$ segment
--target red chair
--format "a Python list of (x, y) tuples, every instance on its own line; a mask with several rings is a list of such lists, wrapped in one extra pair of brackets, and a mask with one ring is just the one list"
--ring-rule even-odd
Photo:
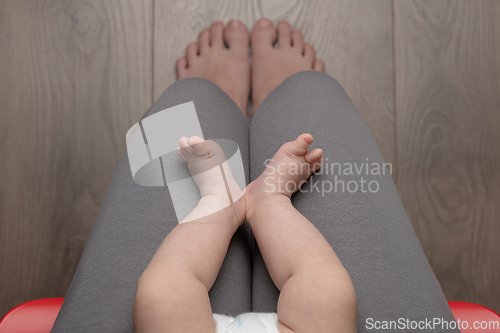
[(490, 309), (483, 306), (472, 303), (453, 301), (449, 301), (450, 308), (457, 322), (460, 326), (460, 330), (462, 333), (473, 332), (487, 333), (500, 332), (500, 315)]
[(10, 310), (0, 321), (0, 333), (49, 333), (52, 328), (56, 318), (63, 303), (64, 299), (62, 296), (58, 298), (47, 298), (29, 301), (19, 305)]
[[(0, 333), (49, 333), (53, 325), (64, 300), (64, 298), (46, 298), (26, 302), (19, 305), (8, 312), (0, 321)], [(463, 302), (450, 301), (449, 304), (455, 319), (461, 323), (467, 322), (469, 326), (468, 328), (461, 327), (461, 333), (472, 332), (488, 333), (493, 332), (500, 332), (499, 326), (490, 326), (488, 329), (485, 325), (495, 324), (500, 326), (500, 315), (489, 309), (483, 306), (471, 303)], [(474, 322), (480, 326), (483, 325), (484, 330), (481, 327), (473, 328)]]

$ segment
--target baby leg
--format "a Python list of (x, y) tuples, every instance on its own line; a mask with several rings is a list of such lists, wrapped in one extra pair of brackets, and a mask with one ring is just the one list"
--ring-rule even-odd
[(356, 298), (350, 277), (330, 245), (314, 225), (295, 209), (291, 203), (290, 197), (310, 175), (315, 170), (319, 168), (323, 154), (321, 149), (307, 150), (313, 139), (310, 134), (302, 134), (293, 142), (285, 143), (274, 156), (260, 177), (249, 185), (246, 192), (247, 202), (247, 218), (273, 282), (281, 292), (279, 297), (277, 310), (280, 321), (279, 326), (281, 332), (288, 332), (290, 328), (295, 332), (356, 332)]
[(244, 206), (240, 199), (242, 194), (231, 175), (222, 149), (214, 141), (205, 141), (198, 137), (184, 138), (180, 140), (179, 156), (187, 163), (194, 179), (200, 190), (201, 198), (196, 208), (170, 232), (158, 249), (138, 282), (134, 307), (134, 327), (136, 332), (156, 332), (160, 331), (177, 332), (214, 332), (214, 325), (208, 292), (216, 278), (225, 256), (231, 239), (235, 231), (244, 221)]

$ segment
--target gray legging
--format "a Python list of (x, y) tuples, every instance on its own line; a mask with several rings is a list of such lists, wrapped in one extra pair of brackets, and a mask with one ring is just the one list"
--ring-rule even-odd
[[(371, 322), (403, 319), (420, 320), (439, 318), (450, 321), (453, 317), (440, 287), (417, 239), (387, 168), (385, 175), (379, 175), (372, 168), (384, 164), (380, 151), (365, 122), (339, 83), (326, 74), (309, 71), (296, 74), (287, 79), (270, 93), (258, 108), (250, 127), (237, 105), (219, 87), (199, 77), (181, 80), (169, 87), (144, 117), (185, 102), (194, 101), (205, 139), (229, 139), (238, 143), (242, 156), (246, 179), (254, 180), (264, 171), (266, 159), (271, 158), (281, 145), (307, 131), (316, 138), (311, 148), (321, 147), (324, 151), (324, 167), (319, 175), (314, 175), (292, 199), (294, 206), (317, 227), (331, 245), (352, 277), (358, 301), (358, 331), (369, 331)], [(133, 332), (132, 308), (137, 280), (162, 241), (178, 223), (168, 188), (138, 186), (132, 178), (126, 152), (116, 169), (97, 220), (52, 332)], [(278, 291), (271, 280), (249, 227), (246, 222), (238, 230), (232, 240), (226, 257), (216, 281), (209, 293), (213, 312), (235, 316), (244, 312), (276, 312)], [(364, 167), (359, 176), (355, 166), (365, 166), (370, 165), (368, 172)], [(347, 163), (353, 166), (351, 175)]]

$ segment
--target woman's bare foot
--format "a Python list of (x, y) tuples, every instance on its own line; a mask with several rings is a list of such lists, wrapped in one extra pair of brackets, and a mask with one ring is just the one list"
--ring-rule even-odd
[[(249, 34), (245, 25), (241, 22), (237, 20), (231, 20), (225, 28), (223, 22), (214, 22), (209, 29), (207, 28), (200, 32), (198, 42), (189, 44), (186, 49), (186, 56), (178, 59), (176, 63), (177, 76), (178, 80), (191, 77), (201, 77), (209, 80), (217, 85), (222, 89), (233, 99), (243, 112), (246, 117), (247, 113), (247, 107), (250, 90), (250, 67), (248, 51), (249, 43)], [(228, 48), (224, 48), (225, 43)]]
[[(252, 96), (253, 108), (252, 115), (266, 96), (278, 85), (287, 78), (292, 75), (301, 71), (308, 70), (324, 71), (324, 65), (323, 61), (319, 59), (315, 59), (315, 51), (312, 45), (305, 43), (302, 34), (296, 30), (292, 31), (289, 23), (283, 21), (279, 22), (277, 32), (271, 20), (262, 18), (255, 23), (250, 36), (252, 48)], [(277, 38), (278, 44), (278, 48), (273, 47)]]

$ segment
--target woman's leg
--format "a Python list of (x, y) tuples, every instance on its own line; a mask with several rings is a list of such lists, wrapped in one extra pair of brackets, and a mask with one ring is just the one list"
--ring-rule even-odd
[[(304, 71), (291, 76), (274, 89), (264, 100), (255, 113), (250, 132), (251, 180), (255, 179), (264, 171), (266, 159), (270, 159), (283, 143), (291, 141), (304, 132), (312, 134), (315, 139), (310, 149), (322, 148), (324, 152), (323, 166), (318, 175), (313, 175), (300, 191), (291, 198), (294, 206), (318, 228), (333, 248), (352, 278), (358, 301), (358, 332), (368, 332), (370, 319), (381, 321), (397, 320), (401, 318), (412, 320), (432, 320), (437, 317), (450, 321), (453, 317), (439, 284), (428, 262), (412, 227), (398, 194), (387, 165), (384, 172), (384, 162), (379, 149), (367, 125), (339, 83), (328, 75), (313, 71)], [(270, 278), (255, 242), (254, 253), (252, 295), (252, 311), (276, 311), (278, 292)]]
[[(164, 186), (141, 186), (133, 181), (127, 151), (117, 166), (99, 215), (52, 332), (133, 332), (132, 317), (132, 309), (137, 281), (158, 247), (166, 236), (178, 223), (169, 189)], [(147, 112), (144, 118), (170, 107), (193, 101), (202, 131), (205, 139), (228, 139), (237, 143), (241, 152), (243, 166), (246, 180), (248, 180), (248, 127), (246, 119), (239, 108), (229, 96), (215, 84), (200, 78), (189, 78), (177, 82), (167, 89), (152, 108)], [(209, 293), (213, 312), (232, 315), (251, 310), (251, 279), (250, 230), (246, 222), (236, 232), (230, 244), (228, 252), (216, 281)], [(173, 127), (192, 125), (173, 123)], [(162, 130), (169, 131), (169, 125)]]

